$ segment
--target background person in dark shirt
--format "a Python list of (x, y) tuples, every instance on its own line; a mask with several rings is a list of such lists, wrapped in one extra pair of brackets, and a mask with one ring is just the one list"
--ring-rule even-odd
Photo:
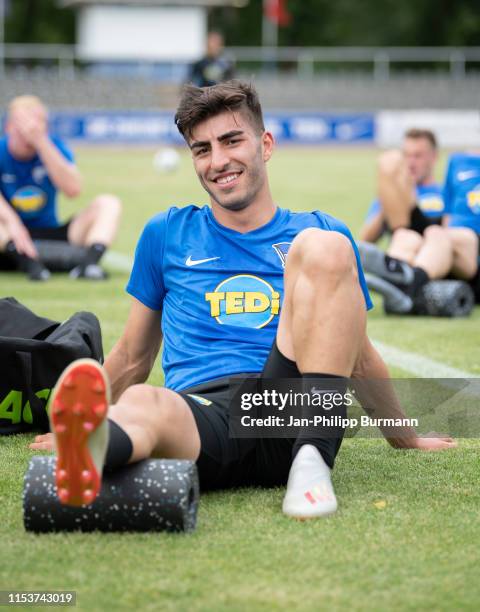
[(234, 63), (223, 55), (224, 45), (224, 39), (222, 34), (216, 31), (210, 31), (207, 37), (207, 48), (206, 55), (192, 65), (188, 81), (199, 87), (212, 86), (220, 82), (232, 79), (234, 75)]

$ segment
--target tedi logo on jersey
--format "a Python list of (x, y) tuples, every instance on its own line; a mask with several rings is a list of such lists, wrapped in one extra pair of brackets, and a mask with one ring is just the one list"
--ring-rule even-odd
[(480, 184), (477, 184), (473, 190), (467, 193), (467, 202), (469, 207), (474, 214), (480, 214)]
[(247, 274), (242, 274), (227, 278), (220, 283), (213, 292), (205, 293), (205, 300), (210, 304), (210, 316), (216, 318), (217, 323), (258, 329), (266, 326), (280, 311), (280, 293), (273, 288), (269, 283), (259, 277)]
[(46, 197), (44, 192), (35, 186), (26, 186), (16, 191), (11, 200), (12, 205), (18, 210), (24, 213), (34, 213), (42, 208), (46, 202)]

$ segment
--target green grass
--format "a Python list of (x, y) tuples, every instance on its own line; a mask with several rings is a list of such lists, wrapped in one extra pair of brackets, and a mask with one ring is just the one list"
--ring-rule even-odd
[[(480, 597), (478, 562), (480, 482), (478, 467), (479, 441), (462, 439), (458, 449), (441, 455), (391, 450), (382, 440), (345, 440), (333, 476), (340, 507), (336, 516), (318, 522), (300, 523), (289, 521), (280, 512), (283, 490), (241, 490), (202, 495), (197, 531), (190, 535), (159, 534), (95, 535), (78, 534), (37, 536), (23, 532), (21, 509), (22, 478), (30, 455), (27, 446), (31, 435), (0, 439), (0, 589), (76, 589), (79, 607), (91, 610), (126, 609), (165, 610), (324, 610), (477, 610)], [(298, 210), (320, 208), (346, 221), (357, 232), (373, 191), (375, 151), (368, 149), (283, 149), (279, 150), (270, 164), (272, 190), (278, 204)], [(118, 193), (124, 202), (124, 218), (115, 249), (130, 256), (145, 220), (170, 205), (206, 201), (185, 155), (179, 173), (164, 177), (153, 173), (150, 150), (79, 150), (78, 159), (87, 183), (79, 207), (100, 190)], [(0, 275), (1, 295), (13, 295), (40, 314), (60, 320), (81, 309), (94, 311), (101, 321), (106, 353), (121, 332), (130, 302), (123, 290), (127, 275), (113, 271), (108, 283), (77, 283), (59, 275), (46, 285), (33, 285), (18, 275)], [(391, 345), (426, 356), (480, 375), (479, 312), (463, 321), (384, 317), (380, 304), (369, 316), (370, 336)], [(158, 364), (149, 381), (160, 385), (163, 377)], [(62, 212), (66, 218), (75, 208), (68, 202), (62, 202)]]

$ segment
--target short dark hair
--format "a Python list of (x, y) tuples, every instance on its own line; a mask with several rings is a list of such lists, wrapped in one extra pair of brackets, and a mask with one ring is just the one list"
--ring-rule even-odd
[(179, 131), (186, 140), (191, 137), (192, 132), (196, 125), (208, 118), (215, 116), (225, 111), (236, 112), (243, 112), (248, 118), (253, 127), (260, 133), (265, 130), (262, 110), (257, 93), (253, 85), (237, 80), (231, 80), (208, 87), (198, 87), (191, 85), (186, 85), (183, 89), (175, 117), (175, 123)]
[(407, 138), (414, 139), (424, 139), (428, 140), (434, 150), (438, 148), (437, 140), (434, 132), (428, 129), (416, 128), (411, 128), (405, 132), (404, 137), (406, 140)]

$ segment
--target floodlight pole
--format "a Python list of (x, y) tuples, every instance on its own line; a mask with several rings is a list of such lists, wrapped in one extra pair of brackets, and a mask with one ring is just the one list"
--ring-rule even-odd
[(278, 45), (278, 24), (267, 18), (267, 5), (270, 0), (263, 0), (262, 23), (262, 47), (272, 49), (272, 53), (264, 52), (263, 55), (264, 61), (263, 63), (265, 68), (272, 68), (276, 71), (276, 49)]

